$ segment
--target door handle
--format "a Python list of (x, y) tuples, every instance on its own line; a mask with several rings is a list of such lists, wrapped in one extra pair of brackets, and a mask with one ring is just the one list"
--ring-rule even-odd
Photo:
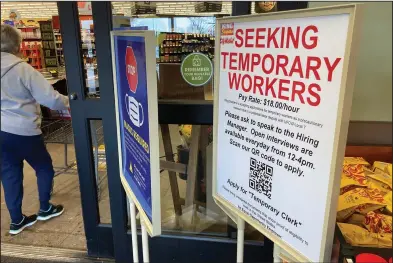
[(73, 100), (77, 100), (77, 94), (75, 93), (71, 93), (70, 95), (70, 99)]

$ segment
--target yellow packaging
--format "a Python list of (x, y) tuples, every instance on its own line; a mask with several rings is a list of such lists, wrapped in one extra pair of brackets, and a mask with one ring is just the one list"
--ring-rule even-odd
[(392, 177), (388, 174), (384, 172), (376, 171), (378, 172), (373, 172), (369, 170), (365, 169), (365, 174), (367, 178), (367, 179), (372, 178), (373, 180), (377, 180), (387, 186), (382, 187), (386, 189), (392, 190)]
[(350, 245), (355, 246), (367, 247), (386, 248), (392, 248), (392, 234), (388, 234), (372, 233), (365, 229), (361, 227), (355, 225), (342, 223), (338, 223), (339, 228), (345, 239)]
[(366, 185), (361, 184), (354, 180), (345, 176), (342, 176), (340, 187), (340, 195), (341, 195), (347, 192), (356, 188), (363, 187), (367, 187), (367, 183)]
[(358, 187), (367, 187), (367, 180), (365, 174), (364, 166), (363, 166), (359, 164), (353, 165), (345, 164), (347, 165), (343, 165), (343, 168), (341, 177), (340, 190), (340, 195), (344, 194), (346, 192)]
[(392, 217), (387, 215), (385, 215), (371, 211), (371, 212), (367, 213), (363, 222), (364, 227), (366, 227), (370, 232), (375, 233), (379, 233), (383, 234), (383, 233), (387, 234), (392, 233)]
[(358, 165), (343, 165), (342, 176), (345, 175), (357, 181), (362, 184), (362, 183), (365, 184), (364, 181), (366, 180), (365, 176), (365, 167), (362, 165), (356, 164)]
[(386, 205), (372, 204), (365, 204), (363, 205), (359, 205), (354, 211), (362, 214), (366, 214), (371, 211), (375, 211), (383, 209)]
[(343, 194), (339, 196), (338, 209), (339, 212), (350, 208), (355, 208), (359, 212), (364, 214), (365, 213), (379, 209), (386, 206), (386, 202), (385, 202), (381, 193), (378, 189), (357, 188)]
[(392, 164), (390, 163), (388, 163), (376, 161), (373, 164), (372, 169), (374, 172), (380, 170), (386, 173), (391, 176), (392, 176)]
[(357, 165), (370, 166), (370, 165), (364, 158), (360, 157), (344, 157), (344, 163), (342, 164), (347, 165)]
[(379, 181), (375, 180), (371, 178), (368, 178), (368, 188), (372, 189), (376, 189), (380, 190), (381, 193), (384, 197), (391, 189), (387, 185)]
[(344, 222), (349, 218), (355, 213), (356, 207), (351, 207), (337, 212), (336, 221), (339, 222)]
[(348, 219), (347, 219), (345, 223), (350, 224), (356, 225), (362, 227), (363, 227), (363, 224), (365, 220), (365, 215), (357, 213), (352, 214)]
[(359, 205), (356, 209), (355, 211), (362, 214), (365, 214), (371, 211), (374, 211), (379, 210), (385, 208), (387, 204), (385, 200), (384, 199), (385, 192), (383, 192), (376, 188), (368, 188), (363, 191), (364, 192), (359, 192), (360, 195), (367, 196), (366, 198), (373, 201), (371, 202), (373, 203), (363, 204)]
[(392, 215), (392, 191), (388, 192), (384, 197), (384, 201), (385, 201), (387, 205), (386, 204), (385, 210), (387, 214)]

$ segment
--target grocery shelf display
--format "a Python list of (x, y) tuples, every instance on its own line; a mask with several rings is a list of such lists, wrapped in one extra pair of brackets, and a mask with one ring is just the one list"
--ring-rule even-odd
[(210, 59), (214, 59), (214, 51), (215, 39), (213, 35), (207, 34), (181, 33), (174, 32), (166, 33), (163, 32), (158, 35), (159, 49), (159, 58), (157, 58), (157, 63), (181, 63), (188, 54), (196, 52), (206, 54)]
[(61, 66), (64, 66), (64, 54), (63, 49), (62, 38), (61, 33), (59, 29), (53, 29), (55, 40), (55, 47), (58, 60), (58, 64)]
[(42, 40), (42, 44), (44, 59), (45, 67), (58, 67), (58, 62), (56, 49), (54, 31), (53, 33), (52, 21), (51, 20), (47, 21), (39, 21)]

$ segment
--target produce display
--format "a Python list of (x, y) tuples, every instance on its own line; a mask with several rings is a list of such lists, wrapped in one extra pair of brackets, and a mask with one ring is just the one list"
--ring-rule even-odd
[(353, 246), (365, 247), (388, 248), (392, 248), (392, 163), (375, 162), (372, 166), (365, 159), (358, 157), (346, 157), (344, 161), (340, 189), (340, 194), (338, 203), (337, 218), (338, 226), (347, 242)]

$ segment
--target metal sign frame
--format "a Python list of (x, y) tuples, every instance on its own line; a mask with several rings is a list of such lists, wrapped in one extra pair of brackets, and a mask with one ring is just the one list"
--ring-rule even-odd
[[(120, 176), (123, 187), (128, 197), (132, 199), (137, 207), (140, 214), (146, 226), (148, 234), (153, 237), (161, 234), (161, 213), (160, 190), (159, 148), (158, 125), (158, 107), (157, 88), (155, 48), (156, 39), (153, 31), (123, 30), (121, 31), (111, 31), (111, 38), (112, 62), (113, 71), (114, 91), (115, 102), (118, 145), (119, 163)], [(118, 93), (118, 82), (116, 74), (117, 70), (114, 46), (114, 40), (115, 36), (122, 36), (143, 37), (145, 42), (146, 64), (146, 75), (148, 106), (148, 116), (144, 116), (149, 119), (149, 136), (151, 180), (151, 193), (152, 215), (152, 219), (150, 220), (136, 196), (133, 192), (124, 175), (123, 168), (123, 156), (121, 144), (120, 123)]]
[(220, 43), (221, 33), (221, 24), (235, 22), (257, 22), (273, 20), (290, 19), (324, 16), (343, 14), (349, 14), (349, 24), (347, 32), (347, 39), (345, 45), (345, 53), (343, 59), (343, 67), (339, 97), (338, 109), (336, 118), (332, 161), (331, 162), (329, 183), (327, 187), (328, 194), (326, 198), (325, 219), (321, 224), (325, 238), (321, 240), (320, 247), (321, 245), (319, 260), (321, 262), (330, 262), (335, 226), (336, 214), (342, 166), (346, 143), (355, 77), (355, 62), (359, 31), (359, 22), (361, 15), (361, 5), (353, 4), (337, 6), (271, 13), (217, 19), (216, 29), (215, 66), (214, 70), (215, 74), (214, 109), (214, 137), (213, 141), (214, 145), (213, 154), (213, 196), (216, 202), (227, 214), (233, 218), (240, 217), (286, 251), (297, 260), (304, 262), (311, 262), (310, 258), (296, 250), (289, 244), (269, 231), (253, 219), (217, 193), (217, 176), (219, 167), (217, 167), (218, 141), (218, 125), (220, 125), (219, 115), (220, 57), (221, 47)]

